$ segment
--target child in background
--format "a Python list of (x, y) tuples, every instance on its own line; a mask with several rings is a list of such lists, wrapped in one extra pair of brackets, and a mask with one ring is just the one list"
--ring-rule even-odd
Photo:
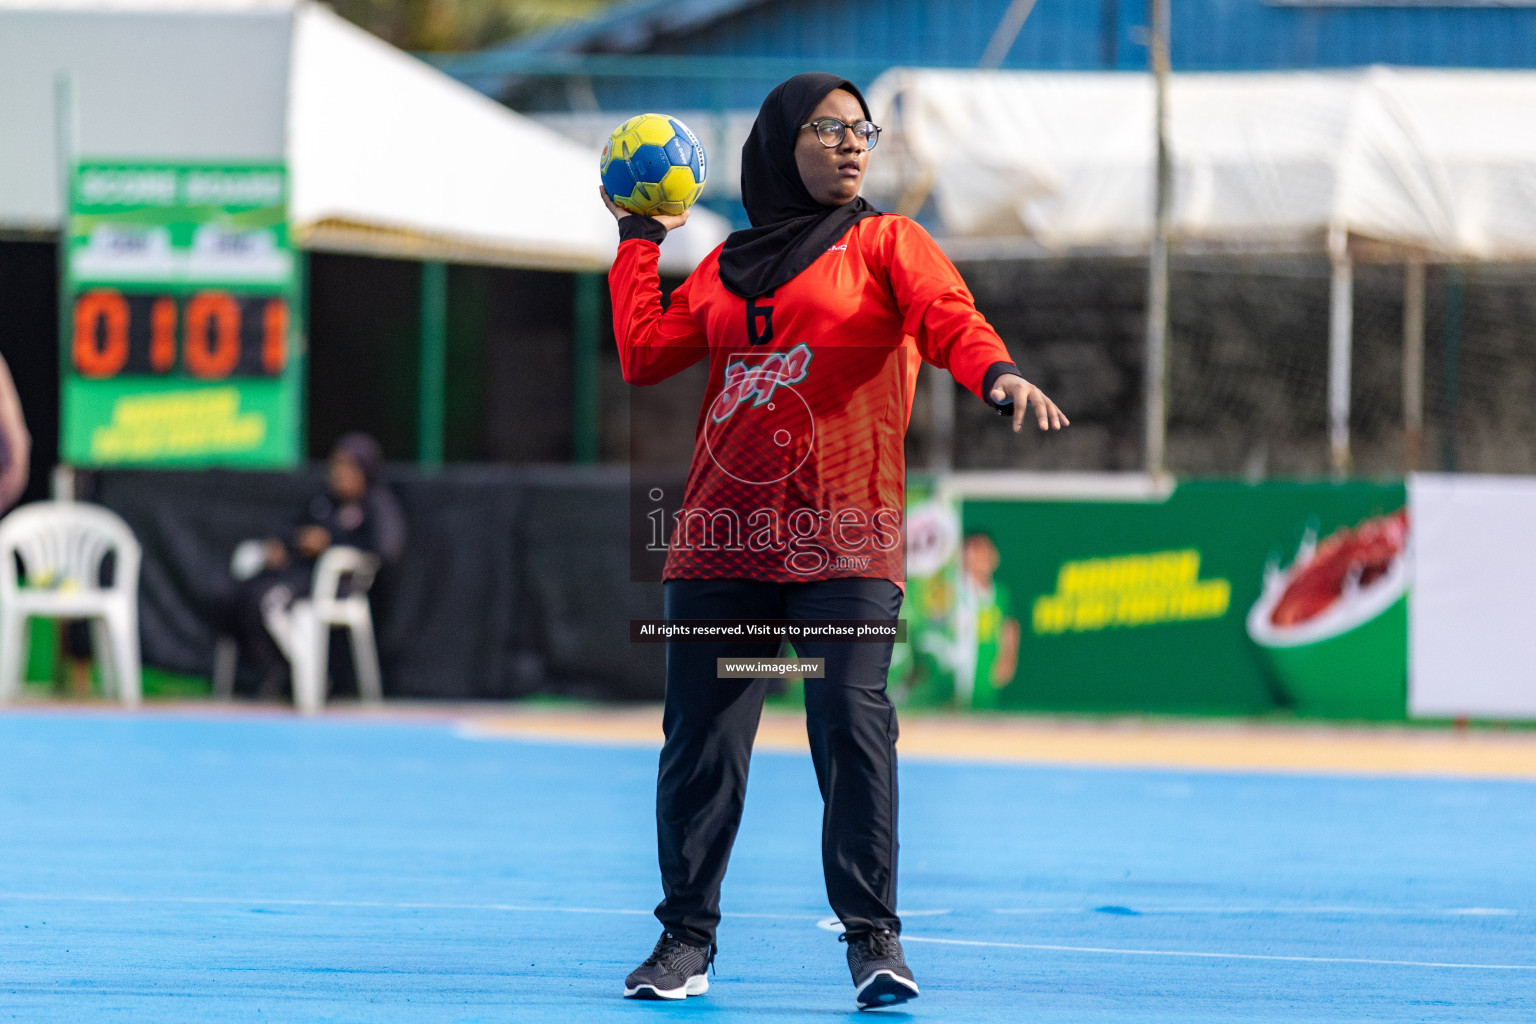
[(994, 579), (1001, 560), (998, 549), (990, 535), (980, 530), (965, 535), (961, 552), (960, 580), (956, 597), (956, 704), (980, 710), (999, 707), (1001, 690), (1012, 682), (1016, 671), (1020, 634), (1019, 623), (1013, 615), (1011, 595), (1006, 587)]

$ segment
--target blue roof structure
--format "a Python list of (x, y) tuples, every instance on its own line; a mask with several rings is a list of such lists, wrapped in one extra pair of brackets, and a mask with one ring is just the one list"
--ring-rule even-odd
[[(767, 85), (797, 70), (815, 68), (842, 73), (863, 85), (891, 65), (976, 67), (1013, 0), (639, 0), (617, 6), (595, 20), (573, 23), (499, 47), (442, 61), (446, 69), (487, 92), (511, 96), (518, 107), (562, 108), (570, 103), (565, 87), (549, 88), (549, 80), (579, 74), (592, 80), (586, 102), (630, 108), (656, 99), (676, 106), (754, 108)], [(1177, 71), (1250, 71), (1358, 67), (1375, 64), (1446, 67), (1536, 68), (1536, 0), (1396, 0), (1172, 0), (1172, 63)], [(1147, 67), (1144, 0), (1034, 0), (1027, 21), (1003, 54), (1000, 67), (1020, 69), (1141, 71)]]

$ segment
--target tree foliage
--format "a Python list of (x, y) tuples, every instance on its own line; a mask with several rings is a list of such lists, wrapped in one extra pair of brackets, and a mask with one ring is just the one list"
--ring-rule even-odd
[(403, 50), (414, 51), (448, 52), (476, 50), (571, 20), (591, 17), (612, 4), (615, 0), (330, 0), (337, 13)]

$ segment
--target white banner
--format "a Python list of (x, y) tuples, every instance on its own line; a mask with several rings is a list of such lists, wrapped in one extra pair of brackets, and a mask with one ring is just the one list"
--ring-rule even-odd
[(1408, 506), (1412, 525), (1415, 581), (1409, 604), (1409, 710), (1410, 716), (1536, 719), (1536, 478), (1429, 474), (1408, 477)]

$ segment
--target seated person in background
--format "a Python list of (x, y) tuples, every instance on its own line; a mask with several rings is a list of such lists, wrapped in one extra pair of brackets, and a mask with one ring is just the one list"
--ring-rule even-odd
[(310, 592), (317, 559), (331, 546), (349, 546), (377, 555), (386, 566), (398, 558), (405, 544), (404, 516), (393, 493), (378, 479), (383, 460), (379, 443), (364, 433), (350, 433), (338, 441), (328, 460), (328, 488), (307, 505), (287, 539), (274, 537), (264, 540), (265, 565), (260, 572), (237, 587), (229, 625), (241, 648), (241, 656), (261, 672), (260, 697), (271, 698), (281, 694), (287, 673), (287, 662), (267, 630), (263, 613), (270, 607), (284, 608)]

